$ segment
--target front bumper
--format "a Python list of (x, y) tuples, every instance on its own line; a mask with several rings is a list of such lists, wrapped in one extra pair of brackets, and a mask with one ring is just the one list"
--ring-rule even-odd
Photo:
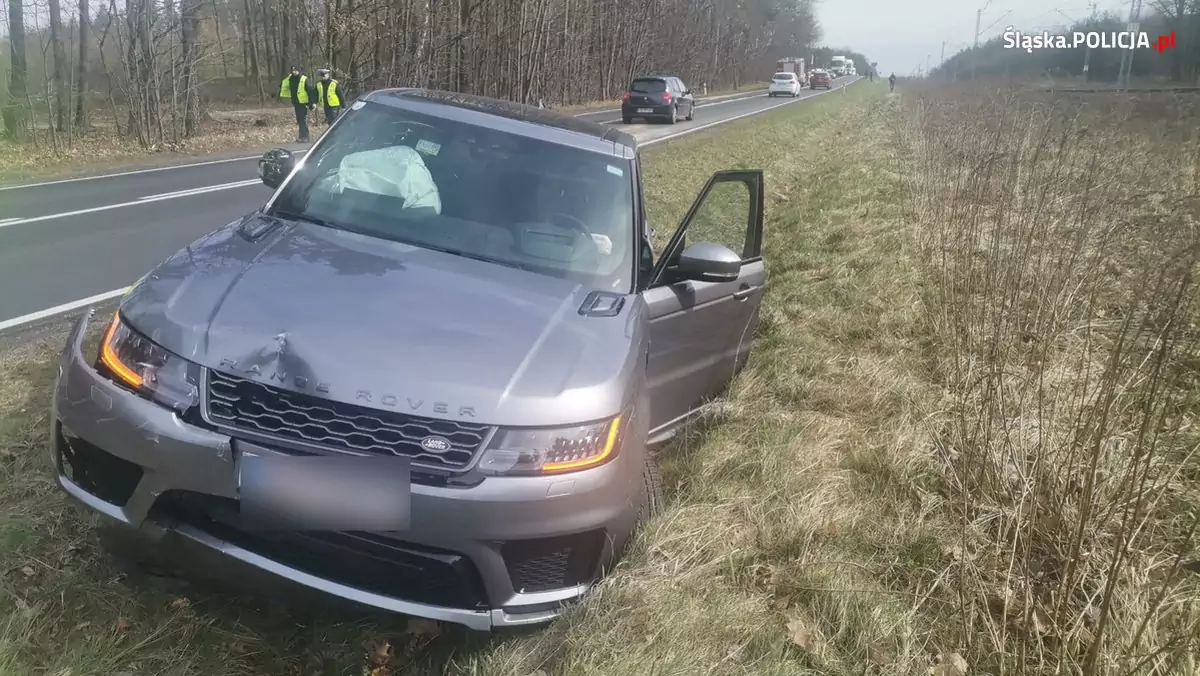
[(75, 326), (62, 353), (52, 402), (52, 457), (59, 486), (84, 505), (156, 542), (169, 538), (174, 544), (203, 549), (303, 586), (378, 609), (460, 624), (477, 630), (545, 623), (560, 614), (563, 605), (580, 597), (633, 530), (641, 498), (639, 489), (644, 450), (627, 435), (625, 446), (610, 464), (565, 476), (488, 478), (470, 488), (412, 484), (411, 528), (401, 533), (316, 533), (252, 534), (236, 528), (237, 457), (247, 446), (257, 453), (282, 451), (251, 444), (207, 428), (122, 388), (94, 370), (81, 348), (90, 314)]

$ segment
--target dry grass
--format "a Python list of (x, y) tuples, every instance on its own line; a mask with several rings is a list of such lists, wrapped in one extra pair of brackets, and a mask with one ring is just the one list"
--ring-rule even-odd
[[(211, 118), (200, 135), (180, 143), (142, 149), (135, 141), (119, 138), (113, 118), (98, 110), (88, 133), (72, 138), (52, 133), (44, 125), (36, 130), (30, 138), (20, 143), (0, 138), (0, 184), (131, 165), (170, 164), (205, 155), (261, 151), (269, 147), (293, 144), (296, 132), (294, 116), (290, 105), (277, 103), (270, 106), (235, 106), (211, 112)], [(571, 114), (611, 109), (620, 105), (618, 100), (563, 107), (556, 110)], [(737, 89), (711, 91), (711, 96), (766, 88), (765, 82), (746, 83)], [(320, 110), (310, 113), (310, 127), (314, 138), (325, 128)]]
[[(10, 567), (0, 584), (0, 673), (143, 674), (680, 674), (1005, 674), (1195, 673), (1196, 579), (1181, 571), (1200, 502), (1195, 484), (1196, 309), (1186, 249), (1197, 241), (1189, 204), (1195, 163), (1167, 154), (1157, 175), (1143, 170), (1153, 153), (1194, 152), (1192, 140), (1174, 141), (1170, 115), (1136, 129), (1118, 112), (1080, 109), (1067, 116), (1049, 114), (1041, 102), (915, 91), (904, 106), (881, 83), (865, 84), (648, 150), (646, 166), (650, 217), (659, 231), (670, 230), (713, 169), (763, 167), (767, 178), (766, 258), (771, 277), (757, 347), (747, 368), (707, 417), (661, 454), (670, 506), (587, 601), (538, 634), (475, 638), (399, 618), (272, 606), (251, 597), (122, 569), (98, 547), (96, 533), (43, 478), (47, 391), (61, 335), (3, 358), (0, 391), (1, 544)], [(1078, 140), (1080, 118), (1103, 144)]]
[(932, 364), (946, 392), (936, 438), (946, 504), (957, 524), (948, 579), (961, 604), (953, 628), (977, 665), (991, 673), (1196, 673), (1200, 620), (1197, 577), (1180, 567), (1195, 556), (1200, 474), (1200, 377), (1200, 297), (1195, 278), (1200, 269), (1197, 113), (1192, 98), (1124, 97), (1049, 98), (1025, 93), (918, 90), (909, 101), (912, 123), (905, 132), (920, 168), (910, 185), (914, 220), (921, 223), (929, 323), (937, 348)]

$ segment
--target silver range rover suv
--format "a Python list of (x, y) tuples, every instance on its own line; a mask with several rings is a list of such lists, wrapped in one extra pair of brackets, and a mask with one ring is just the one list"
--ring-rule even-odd
[[(53, 459), (60, 487), (142, 546), (194, 553), (250, 575), (265, 574), (368, 606), (485, 630), (546, 622), (579, 596), (618, 558), (631, 533), (662, 504), (662, 485), (648, 449), (668, 438), (729, 382), (749, 355), (767, 275), (761, 257), (763, 191), (761, 171), (719, 172), (710, 179), (680, 227), (656, 252), (644, 212), (637, 141), (622, 130), (499, 100), (405, 88), (372, 92), (358, 99), (301, 159), (282, 148), (265, 153), (258, 172), (273, 194), (262, 208), (191, 243), (145, 274), (110, 317), (90, 313), (77, 323), (63, 352), (52, 404)], [(98, 348), (84, 345), (103, 327)]]

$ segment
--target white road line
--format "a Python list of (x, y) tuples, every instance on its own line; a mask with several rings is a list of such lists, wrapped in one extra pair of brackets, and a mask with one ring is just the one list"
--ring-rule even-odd
[(65, 218), (122, 208), (194, 195), (261, 184), (260, 179), (252, 179), (232, 183), (193, 189), (186, 191), (148, 196), (140, 198), (134, 201), (105, 205), (77, 210), (0, 222), (0, 228), (56, 219)]
[(262, 155), (238, 157), (177, 165), (158, 167), (105, 174), (68, 178), (29, 184), (24, 184), (8, 186), (0, 186), (0, 192), (28, 188), (32, 188), (101, 179), (143, 174), (185, 168), (214, 165), (256, 159)]
[(0, 322), (0, 332), (12, 328), (44, 319), (117, 297), (125, 293), (129, 287), (125, 287), (49, 308), (19, 317)]
[(247, 179), (228, 183), (189, 189), (159, 194), (138, 198), (138, 202), (148, 202), (200, 194), (251, 185), (260, 184), (261, 179)]
[(841, 85), (837, 90), (833, 89), (813, 93), (807, 96), (798, 97), (760, 109), (698, 126), (689, 128), (670, 135), (650, 139), (646, 141), (639, 141), (639, 147), (674, 139), (685, 135), (759, 114), (784, 106), (796, 103), (835, 91), (843, 89), (857, 80)]
[[(760, 98), (765, 95), (765, 90), (762, 92), (756, 92), (751, 94), (741, 95), (737, 98), (729, 98), (725, 100), (717, 101), (706, 103), (697, 103), (696, 108), (703, 108), (737, 102)], [(623, 121), (619, 117), (618, 119), (608, 120), (597, 122), (600, 124), (615, 124)], [(602, 111), (605, 112), (619, 112), (619, 109), (611, 111)]]
[(4, 219), (0, 219), (0, 226), (10, 222), (20, 220), (20, 218), (8, 218)]
[[(0, 322), (0, 332), (74, 310), (117, 297), (129, 290), (128, 286), (67, 303)], [(826, 90), (821, 92), (814, 92), (810, 95), (789, 100), (758, 110), (694, 127), (666, 136), (639, 142), (639, 147), (671, 140), (691, 133), (759, 114), (779, 107), (796, 103), (838, 90)], [(163, 195), (150, 196), (129, 204), (137, 204), (171, 198), (179, 195), (168, 193)], [(21, 219), (21, 223), (33, 220), (41, 220), (75, 214), (60, 214), (53, 216), (39, 217), (32, 219)], [(75, 213), (89, 213), (115, 207), (108, 206), (79, 211)], [(224, 190), (238, 185), (236, 184), (227, 184), (223, 186), (212, 186)], [(838, 88), (841, 89), (857, 81), (857, 79)], [(0, 221), (0, 228), (9, 223)], [(250, 183), (258, 183), (257, 178)]]

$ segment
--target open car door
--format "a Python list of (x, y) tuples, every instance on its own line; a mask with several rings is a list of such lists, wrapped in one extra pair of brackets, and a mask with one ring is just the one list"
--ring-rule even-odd
[(650, 316), (650, 338), (647, 373), (651, 407), (651, 439), (656, 440), (671, 432), (709, 397), (721, 391), (748, 354), (765, 286), (766, 273), (761, 254), (763, 215), (763, 171), (719, 171), (711, 177), (657, 261), (642, 292)]

